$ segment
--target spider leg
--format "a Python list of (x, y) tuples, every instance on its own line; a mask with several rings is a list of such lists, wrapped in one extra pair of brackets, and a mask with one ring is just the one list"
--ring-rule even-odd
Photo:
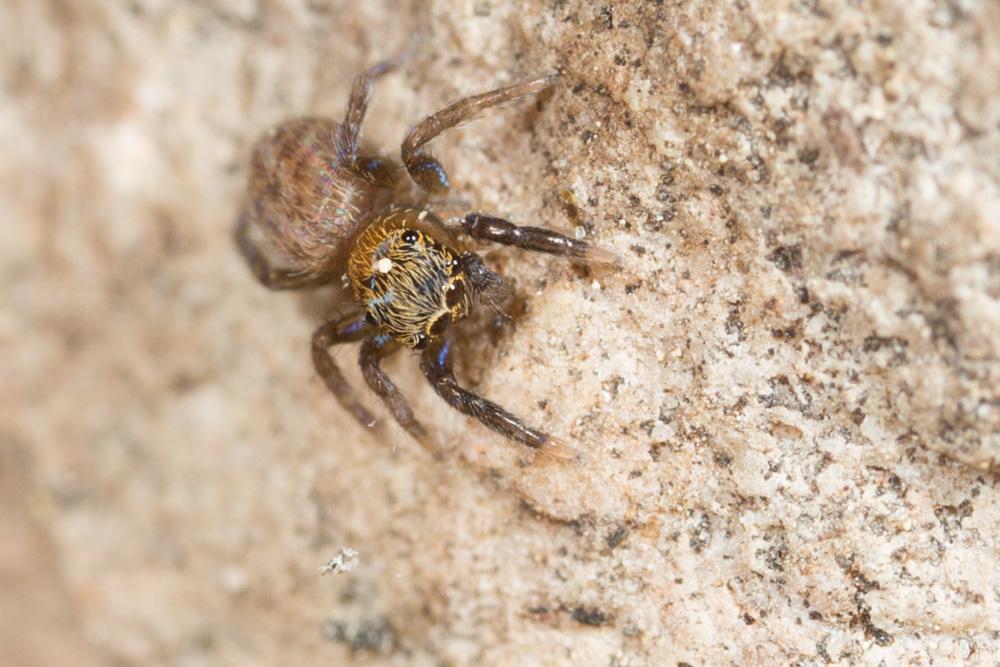
[(305, 288), (318, 286), (329, 282), (331, 278), (328, 274), (305, 274), (290, 270), (272, 267), (265, 256), (250, 238), (249, 231), (250, 225), (248, 212), (245, 208), (239, 216), (234, 231), (234, 239), (240, 251), (252, 272), (259, 282), (269, 289), (276, 290), (284, 290)]
[(373, 335), (366, 338), (362, 344), (359, 356), (359, 363), (365, 380), (370, 389), (379, 396), (398, 424), (404, 428), (418, 443), (436, 457), (439, 453), (438, 448), (426, 430), (415, 417), (410, 406), (395, 384), (380, 366), (381, 360), (398, 349), (399, 345), (385, 335)]
[(356, 420), (366, 427), (374, 427), (376, 418), (358, 401), (353, 390), (344, 377), (330, 353), (329, 348), (334, 345), (359, 341), (365, 337), (371, 328), (363, 316), (353, 315), (326, 321), (314, 332), (312, 339), (312, 357), (315, 369), (341, 405), (354, 416)]
[(516, 225), (506, 220), (476, 213), (466, 215), (460, 226), (461, 231), (476, 239), (485, 240), (529, 250), (570, 257), (592, 263), (612, 265), (618, 265), (620, 261), (615, 253), (580, 240), (574, 239), (543, 228)]
[(375, 81), (382, 76), (394, 70), (400, 63), (402, 56), (376, 64), (355, 78), (353, 84), (339, 140), (339, 147), (342, 157), (349, 159), (357, 158), (360, 129), (368, 106)]
[(563, 442), (539, 430), (527, 426), (521, 420), (498, 405), (460, 386), (452, 371), (451, 341), (447, 339), (437, 339), (426, 348), (421, 357), (421, 369), (439, 396), (455, 409), (480, 421), (485, 426), (509, 439), (536, 449), (557, 458), (573, 458), (577, 456), (575, 450)]
[(422, 188), (436, 194), (443, 194), (451, 187), (445, 168), (432, 156), (421, 150), (424, 145), (447, 130), (463, 122), (471, 120), (486, 109), (542, 91), (555, 83), (558, 75), (549, 75), (460, 99), (441, 110), (424, 118), (408, 132), (401, 146), (402, 159), (412, 179)]

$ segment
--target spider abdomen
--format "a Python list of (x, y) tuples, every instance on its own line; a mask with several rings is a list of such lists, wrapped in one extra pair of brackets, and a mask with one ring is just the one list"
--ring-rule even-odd
[(308, 274), (320, 275), (341, 270), (352, 242), (364, 225), (369, 213), (386, 205), (391, 194), (392, 182), (388, 170), (377, 160), (354, 159), (345, 154), (340, 145), (341, 124), (326, 118), (307, 117), (286, 121), (261, 138), (255, 147), (249, 183), (250, 211), (259, 228), (292, 269)]

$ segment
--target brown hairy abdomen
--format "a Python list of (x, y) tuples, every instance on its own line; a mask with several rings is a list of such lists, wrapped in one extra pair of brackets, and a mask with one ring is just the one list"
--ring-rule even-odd
[(366, 222), (366, 213), (377, 210), (388, 201), (389, 191), (376, 185), (356, 172), (349, 157), (343, 157), (337, 146), (339, 123), (324, 118), (302, 118), (283, 123), (263, 137), (255, 147), (249, 183), (250, 210), (256, 224), (291, 268), (310, 274), (320, 274), (341, 271), (353, 240)]

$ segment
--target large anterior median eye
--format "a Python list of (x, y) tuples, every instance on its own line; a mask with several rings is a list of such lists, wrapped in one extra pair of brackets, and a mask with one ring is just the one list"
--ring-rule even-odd
[(429, 334), (432, 336), (436, 336), (442, 333), (451, 324), (452, 318), (451, 314), (446, 312), (437, 318), (431, 325), (428, 330)]
[(454, 281), (451, 285), (446, 294), (445, 300), (447, 308), (453, 308), (464, 300), (465, 293), (464, 282), (462, 281)]

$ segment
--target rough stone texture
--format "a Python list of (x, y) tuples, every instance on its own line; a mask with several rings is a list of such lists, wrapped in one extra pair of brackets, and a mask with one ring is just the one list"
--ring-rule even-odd
[[(214, 2), (13, 0), (0, 11), (0, 367), (0, 494), (6, 547), (0, 561), (0, 663), (65, 665), (65, 655), (119, 665), (460, 665), (951, 664), (1000, 662), (1000, 156), (1000, 4), (988, 0), (539, 2), (433, 1), (425, 3), (229, 0)], [(514, 218), (581, 233), (627, 258), (626, 271), (604, 274), (508, 249), (488, 250), (487, 260), (515, 280), (527, 308), (511, 327), (469, 338), (460, 371), (468, 383), (587, 451), (586, 465), (540, 462), (439, 403), (405, 353), (387, 366), (453, 454), (435, 464), (397, 428), (377, 439), (346, 417), (313, 374), (306, 345), (313, 327), (335, 308), (336, 293), (271, 294), (255, 285), (229, 241), (252, 140), (269, 125), (298, 112), (340, 115), (353, 74), (417, 36), (422, 45), (408, 66), (380, 84), (365, 135), (391, 155), (408, 124), (457, 96), (559, 67), (563, 81), (551, 97), (501, 110), (435, 143), (435, 150), (452, 172), (455, 199)], [(317, 568), (344, 546), (360, 552), (354, 571), (320, 578)]]

